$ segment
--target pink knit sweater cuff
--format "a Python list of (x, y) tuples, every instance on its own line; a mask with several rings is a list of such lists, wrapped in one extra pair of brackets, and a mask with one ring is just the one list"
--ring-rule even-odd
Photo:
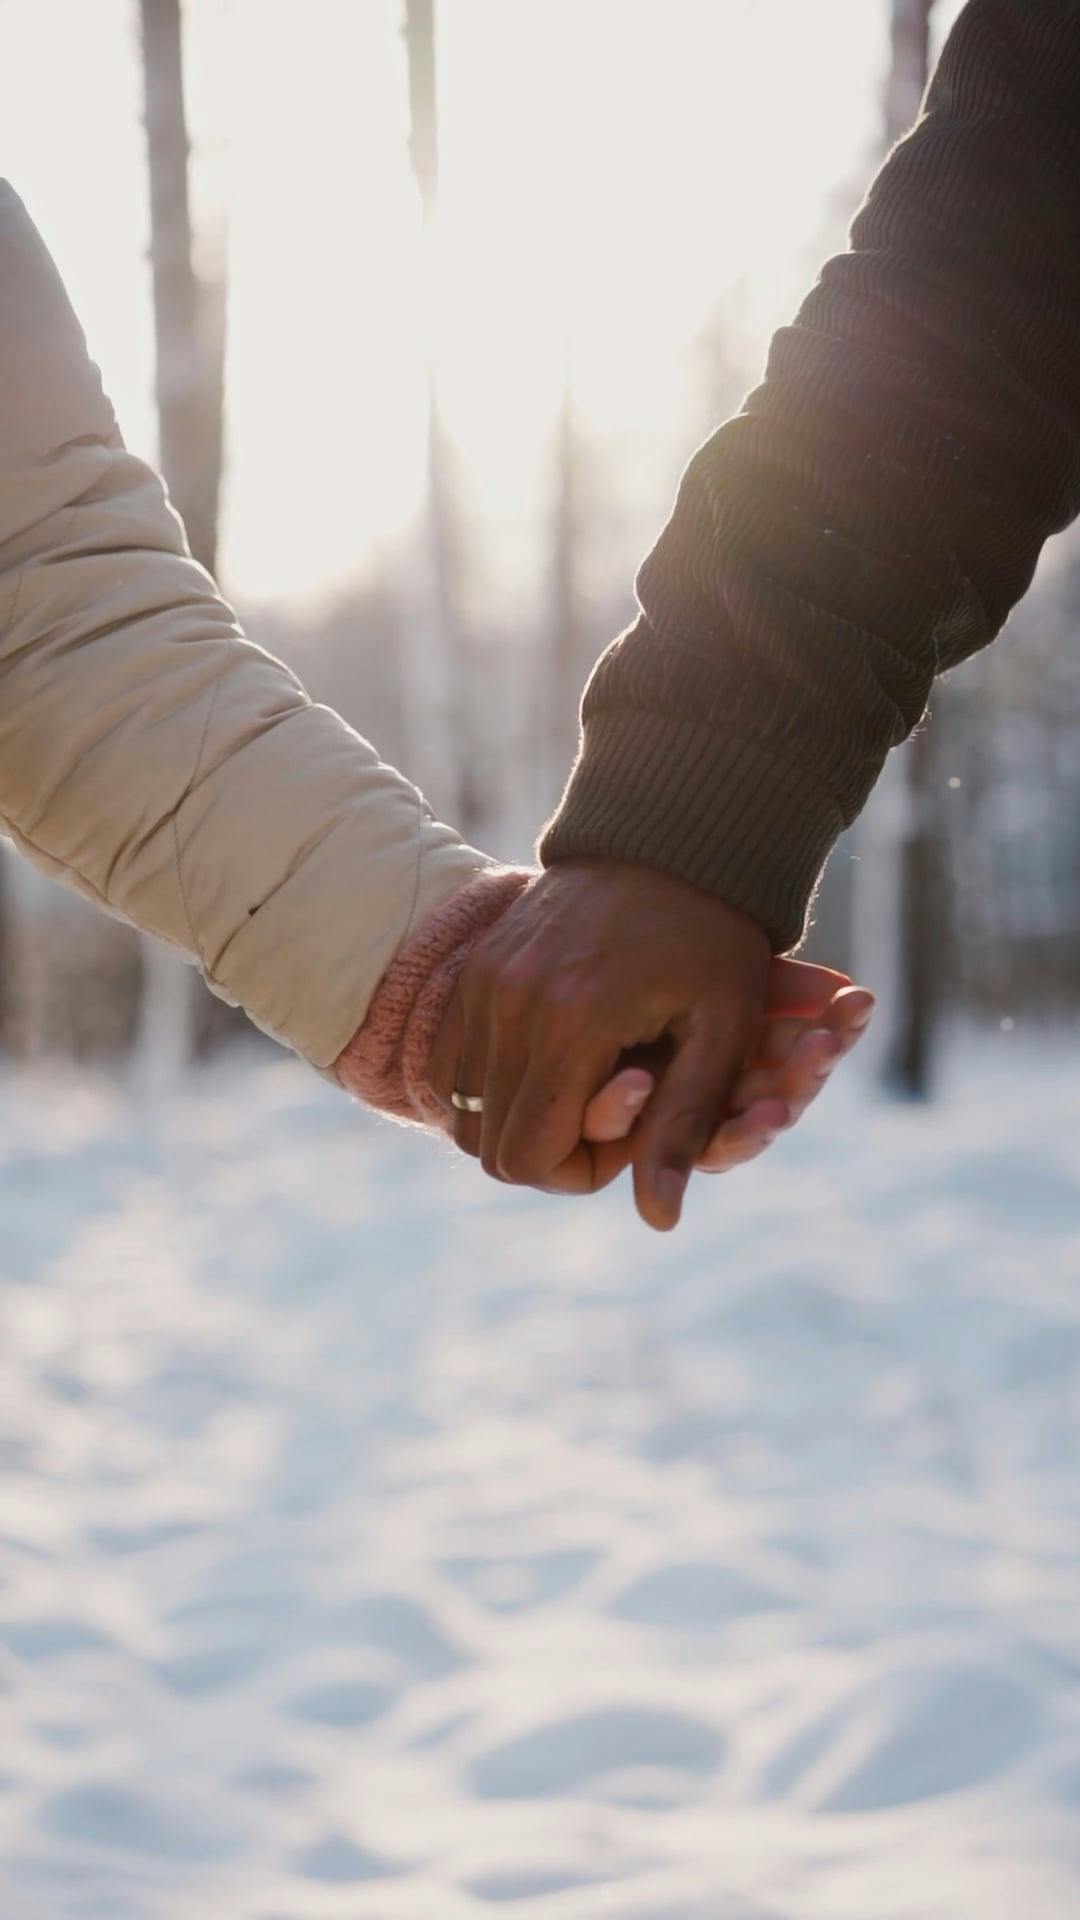
[(533, 871), (493, 867), (483, 871), (429, 915), (398, 952), (380, 982), (363, 1024), (334, 1064), (341, 1086), (368, 1104), (403, 1120), (449, 1132), (451, 1117), (429, 1089), (426, 1078), (429, 1055), (471, 947), (537, 876)]

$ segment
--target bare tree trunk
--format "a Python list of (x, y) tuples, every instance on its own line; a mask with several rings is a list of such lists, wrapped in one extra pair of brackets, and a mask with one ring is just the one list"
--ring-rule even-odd
[[(935, 771), (941, 748), (939, 733), (924, 726), (889, 761), (860, 837), (863, 899), (859, 916), (864, 932), (864, 945), (874, 953), (867, 970), (895, 1007), (895, 1017), (885, 1034), (883, 1068), (889, 1082), (908, 1095), (922, 1098), (928, 1091), (944, 969), (944, 922), (939, 858)], [(884, 138), (890, 149), (917, 119), (929, 76), (930, 21), (934, 0), (892, 0), (892, 54), (884, 105)]]
[[(904, 755), (908, 797), (899, 871), (900, 993), (892, 1057), (888, 1064), (891, 1079), (907, 1094), (923, 1098), (929, 1090), (932, 1051), (939, 1012), (944, 959), (937, 812), (935, 805), (935, 768), (941, 747), (940, 732), (923, 727), (910, 741)], [(930, 21), (934, 0), (893, 0), (891, 69), (886, 99), (886, 138), (890, 147), (918, 117), (929, 76)]]
[(886, 145), (889, 150), (917, 120), (929, 78), (930, 42), (930, 20), (935, 0), (892, 0), (891, 57), (884, 104), (884, 129)]
[(150, 180), (151, 240), (156, 352), (156, 381), (161, 467), (173, 501), (184, 523), (193, 556), (212, 573), (216, 565), (223, 445), (224, 275), (214, 284), (198, 278), (194, 265), (188, 177), (189, 144), (184, 100), (181, 0), (141, 0), (146, 123)]
[(934, 772), (940, 747), (940, 715), (933, 734), (925, 728), (912, 739), (907, 750), (907, 775), (910, 799), (900, 865), (899, 966), (901, 985), (891, 1059), (887, 1063), (889, 1079), (901, 1092), (914, 1097), (924, 1097), (929, 1093), (945, 966), (945, 921), (942, 909), (938, 810), (935, 805)]
[(434, 0), (404, 0), (410, 107), (410, 153), (421, 204), (425, 272), (422, 282), (427, 311), (422, 317), (427, 395), (426, 469), (416, 542), (416, 566), (405, 608), (405, 707), (410, 759), (439, 806), (469, 832), (474, 830), (481, 801), (472, 781), (464, 776), (475, 760), (468, 750), (468, 692), (463, 683), (465, 662), (458, 628), (454, 574), (453, 493), (449, 452), (439, 404), (434, 332), (435, 289), (432, 240), (439, 181), (438, 114)]
[(578, 732), (577, 711), (582, 678), (584, 648), (580, 578), (581, 519), (579, 453), (572, 377), (568, 360), (557, 426), (555, 449), (555, 505), (552, 568), (552, 629), (543, 664), (545, 695), (545, 810), (553, 806), (574, 758)]
[[(151, 219), (151, 238), (160, 464), (173, 504), (183, 520), (193, 556), (211, 572), (215, 570), (222, 466), (225, 317), (224, 270), (214, 284), (199, 280), (194, 267), (188, 172), (189, 146), (184, 98), (181, 0), (140, 0)], [(191, 1058), (194, 1040), (196, 979), (190, 968), (156, 942), (144, 941), (144, 984), (136, 1058), (142, 1077), (156, 1087), (172, 1084)]]
[(405, 0), (405, 30), (407, 47), (410, 115), (410, 156), (420, 196), (424, 223), (428, 229), (433, 223), (437, 204), (439, 167), (437, 86), (435, 44), (435, 0)]

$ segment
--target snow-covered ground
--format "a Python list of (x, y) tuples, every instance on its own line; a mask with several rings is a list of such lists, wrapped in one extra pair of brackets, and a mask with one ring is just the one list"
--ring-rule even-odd
[(206, 1071), (164, 1120), (94, 1079), (6, 1079), (0, 1092), (0, 1909), (9, 1920), (943, 1920), (1062, 1920), (1080, 1910), (1080, 1089), (1073, 1037), (1037, 1056), (1010, 1035), (956, 1061), (947, 1097), (930, 1113), (889, 1107), (844, 1084), (760, 1169), (696, 1186), (679, 1235), (649, 1237), (619, 1190), (597, 1202), (560, 1203), (496, 1189), (446, 1152), (365, 1118), (292, 1063), (244, 1056)]

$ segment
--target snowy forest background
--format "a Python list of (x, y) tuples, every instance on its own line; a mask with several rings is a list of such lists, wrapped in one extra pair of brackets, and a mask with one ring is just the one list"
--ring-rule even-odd
[[(129, 439), (161, 465), (197, 556), (221, 575), (248, 628), (426, 789), (437, 808), (478, 842), (507, 857), (525, 858), (571, 764), (579, 694), (592, 660), (631, 615), (633, 573), (667, 514), (681, 465), (758, 377), (767, 340), (844, 231), (882, 152), (914, 119), (928, 64), (958, 8), (948, 0), (879, 0), (856, 16), (846, 0), (814, 10), (812, 33), (825, 77), (857, 42), (846, 86), (852, 124), (838, 142), (833, 97), (801, 99), (791, 150), (775, 157), (777, 205), (794, 196), (818, 127), (827, 150), (798, 231), (782, 229), (763, 285), (761, 231), (745, 258), (697, 223), (697, 297), (604, 385), (595, 368), (615, 349), (619, 300), (634, 301), (645, 270), (634, 256), (673, 210), (648, 196), (632, 64), (620, 69), (620, 37), (655, 49), (667, 113), (698, 62), (717, 62), (716, 113), (729, 111), (726, 61), (764, 43), (766, 9), (744, 0), (697, 6), (493, 7), (485, 0), (389, 0), (310, 10), (289, 101), (278, 93), (291, 45), (280, 10), (214, 0), (103, 0), (92, 8), (9, 0), (0, 9), (0, 67), (13, 108), (54, 14), (75, 80), (91, 48), (107, 93), (96, 118), (76, 91), (53, 101), (66, 130), (63, 163), (47, 179), (15, 113), (7, 167), (57, 253), (97, 354), (90, 257), (106, 282), (120, 244), (139, 268), (142, 306), (119, 378), (145, 393), (145, 415), (118, 405)], [(911, 1089), (929, 1087), (941, 1024), (957, 1008), (1008, 1024), (1073, 1007), (1080, 993), (1080, 545), (1066, 536), (1049, 550), (1036, 585), (1002, 642), (937, 692), (932, 725), (899, 754), (862, 822), (832, 859), (810, 952), (852, 969), (886, 996), (882, 1066)], [(0, 863), (0, 1044), (8, 1056), (130, 1059), (141, 1073), (168, 1080), (243, 1024), (173, 961), (7, 858)], [(356, 525), (355, 560), (312, 562), (299, 585), (256, 556), (291, 544), (265, 508), (273, 487), (324, 499), (327, 522)], [(254, 351), (263, 318), (240, 279), (253, 196), (262, 191), (263, 222), (280, 221), (278, 302), (304, 276), (285, 358)], [(560, 245), (544, 233), (579, 199), (624, 243), (623, 272), (600, 322), (575, 292), (591, 286), (587, 225)], [(345, 223), (284, 187), (326, 98), (325, 167), (357, 166)], [(123, 123), (131, 218), (72, 174), (81, 139), (91, 180), (104, 116)], [(383, 200), (399, 230), (400, 285), (383, 297), (366, 269), (365, 208)], [(407, 340), (402, 409), (371, 411), (379, 352), (393, 333)], [(256, 488), (242, 420), (249, 418), (254, 403), (279, 419), (272, 470)], [(337, 463), (319, 465), (306, 415), (340, 405)], [(457, 201), (472, 194), (475, 229), (442, 224), (443, 155), (449, 143)], [(321, 266), (332, 259), (353, 272), (357, 309), (335, 319)], [(351, 93), (363, 117), (366, 87), (389, 108), (351, 152), (344, 133)], [(283, 171), (253, 182), (266, 139), (242, 103), (261, 95)], [(550, 314), (542, 366), (514, 319), (542, 297)], [(769, 76), (750, 61), (737, 78), (769, 128)], [(454, 377), (461, 340), (491, 364), (487, 389)], [(533, 230), (544, 286), (507, 289)], [(83, 193), (93, 229), (77, 245), (57, 211)], [(520, 116), (544, 146), (520, 193)], [(614, 102), (589, 96), (608, 42)], [(746, 185), (717, 162), (716, 197), (745, 197)], [(381, 458), (392, 500), (369, 536)], [(526, 396), (510, 452), (495, 427)], [(404, 482), (397, 472), (402, 441), (415, 456)], [(537, 45), (555, 49), (539, 75), (531, 60)], [(355, 75), (328, 77), (355, 55)]]
[[(621, 1182), (583, 1205), (480, 1178), (474, 1161), (352, 1104), (205, 994), (193, 972), (0, 853), (0, 1915), (11, 1920), (684, 1920), (1072, 1920), (1080, 1908), (1080, 1095), (1066, 1042), (1080, 987), (1080, 544), (1059, 539), (1005, 638), (936, 694), (933, 723), (899, 754), (826, 878), (812, 946), (867, 978), (883, 999), (868, 1036), (806, 1120), (731, 1179), (696, 1181), (678, 1234), (646, 1233)], [(567, 772), (587, 667), (632, 611), (631, 583), (691, 451), (757, 378), (768, 338), (836, 246), (886, 144), (912, 121), (951, 0), (372, 0), (0, 0), (0, 106), (5, 168), (54, 252), (132, 447), (162, 464), (191, 536), (253, 633), (427, 787), (435, 804), (499, 854), (524, 857)]]

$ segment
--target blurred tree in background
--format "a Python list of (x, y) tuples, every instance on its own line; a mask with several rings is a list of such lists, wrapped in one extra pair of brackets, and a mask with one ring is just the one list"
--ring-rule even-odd
[[(922, 1097), (929, 1091), (933, 1050), (944, 982), (946, 923), (941, 894), (941, 836), (939, 815), (938, 772), (944, 747), (942, 713), (933, 725), (917, 729), (900, 763), (905, 787), (899, 869), (898, 982), (892, 1050), (887, 1065), (889, 1076), (902, 1093)], [(885, 105), (885, 144), (890, 149), (917, 120), (930, 71), (930, 22), (935, 0), (893, 0), (892, 53)]]
[(189, 144), (184, 86), (181, 0), (140, 0), (147, 154), (150, 189), (150, 249), (156, 353), (156, 394), (161, 468), (174, 505), (183, 522), (193, 556), (212, 574), (216, 572), (223, 457), (226, 273), (225, 235), (217, 236), (215, 271), (209, 273), (205, 265), (196, 273), (189, 186)]
[(1080, 540), (1074, 530), (1048, 546), (1033, 589), (996, 645), (954, 675), (939, 703), (947, 728), (938, 789), (945, 817), (942, 844), (953, 930), (948, 981), (952, 1001), (1006, 1024), (1031, 1010), (1056, 1018), (1080, 1006)]
[(422, 287), (426, 431), (425, 467), (416, 534), (415, 569), (401, 634), (407, 763), (422, 769), (436, 810), (473, 832), (483, 808), (477, 787), (470, 685), (472, 667), (461, 634), (457, 569), (460, 539), (455, 503), (453, 452), (445, 428), (439, 399), (437, 326), (438, 296), (435, 237), (439, 187), (438, 91), (435, 0), (404, 0), (404, 28), (408, 71), (410, 155), (420, 203), (423, 260)]
[[(880, 992), (885, 1003), (878, 1042), (885, 1079), (906, 1096), (924, 1097), (930, 1088), (934, 1040), (945, 982), (946, 917), (941, 884), (942, 855), (938, 773), (943, 746), (940, 701), (935, 691), (935, 721), (922, 724), (907, 743), (893, 753), (851, 840), (857, 863), (853, 893), (855, 970)], [(930, 70), (930, 24), (935, 0), (891, 0), (890, 55), (885, 77), (882, 123), (883, 147), (887, 153), (917, 121)]]
[[(202, 251), (214, 264), (196, 273), (189, 189), (189, 144), (183, 80), (183, 26), (180, 0), (139, 0), (146, 151), (149, 185), (150, 245), (156, 369), (155, 384), (160, 467), (196, 560), (216, 572), (223, 455), (226, 283), (224, 230)], [(233, 1013), (209, 995), (193, 969), (159, 943), (140, 937), (17, 862), (4, 869), (10, 898), (4, 1031), (8, 1046), (27, 1056), (56, 1051), (77, 1056), (133, 1051), (144, 1083), (170, 1085), (200, 1045), (231, 1028)]]
[[(150, 247), (156, 356), (156, 389), (160, 465), (173, 505), (183, 521), (193, 556), (211, 573), (216, 574), (224, 441), (224, 391), (226, 283), (224, 234), (218, 248), (217, 272), (196, 274), (189, 190), (189, 146), (183, 72), (183, 42), (180, 0), (140, 0), (147, 154), (150, 188)], [(142, 992), (136, 1056), (146, 1082), (159, 1086), (172, 1083), (194, 1053), (198, 1004), (206, 999), (194, 970), (156, 941), (142, 942)]]
[[(694, 444), (735, 407), (759, 375), (761, 338), (743, 319), (738, 282), (719, 296), (685, 355), (680, 398), (652, 438), (591, 416), (568, 323), (564, 372), (540, 431), (528, 538), (535, 566), (518, 605), (504, 592), (503, 556), (476, 503), (467, 432), (458, 445), (447, 423), (440, 300), (454, 265), (440, 255), (440, 102), (453, 100), (440, 68), (437, 0), (398, 0), (386, 9), (387, 38), (400, 31), (401, 121), (384, 135), (415, 182), (416, 307), (417, 391), (423, 382), (424, 442), (414, 518), (392, 564), (375, 551), (364, 573), (315, 611), (271, 602), (246, 611), (252, 636), (297, 665), (316, 698), (326, 698), (422, 781), (437, 809), (495, 852), (517, 858), (558, 793), (574, 754), (581, 689), (595, 656), (633, 615), (632, 577), (669, 504), (675, 476)], [(864, 973), (890, 1005), (882, 1064), (907, 1092), (929, 1087), (937, 1028), (955, 1007), (1006, 1022), (1027, 1011), (1074, 1009), (1080, 1001), (1080, 541), (1055, 541), (1006, 637), (935, 692), (933, 720), (893, 757), (864, 817), (836, 855), (820, 900), (811, 951)], [(183, 57), (186, 14), (180, 0), (139, 0), (160, 463), (196, 557), (213, 570), (217, 552), (225, 420), (225, 231), (193, 213)], [(134, 1054), (146, 1076), (161, 1081), (230, 1029), (229, 1016), (189, 971), (13, 861), (5, 863), (3, 1042), (10, 1050)], [(881, 128), (889, 145), (916, 119), (929, 65), (931, 26), (950, 0), (876, 0), (890, 30)], [(844, 243), (838, 202), (807, 243), (806, 279), (822, 255)], [(327, 240), (341, 250), (355, 244), (346, 225)], [(569, 16), (549, 29), (566, 34), (570, 61), (574, 28)], [(312, 336), (288, 377), (299, 384)], [(669, 28), (656, 0), (657, 34)]]

